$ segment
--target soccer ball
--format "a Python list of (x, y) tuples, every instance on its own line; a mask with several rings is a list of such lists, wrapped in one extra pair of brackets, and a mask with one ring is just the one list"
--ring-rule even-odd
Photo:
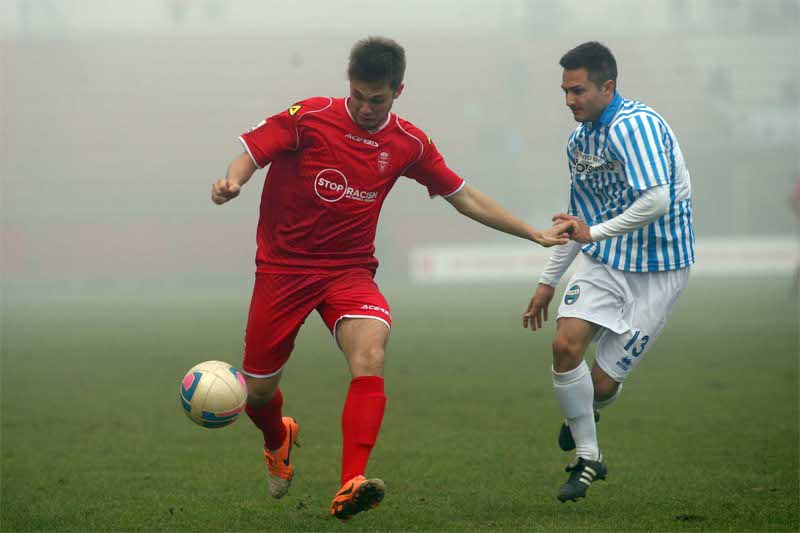
[(189, 370), (182, 381), (180, 389), (181, 403), (185, 414), (195, 423), (207, 428), (218, 428), (230, 425), (238, 418), (245, 406), (247, 395), (244, 377), (236, 368), (224, 362), (218, 361), (208, 361), (199, 364)]

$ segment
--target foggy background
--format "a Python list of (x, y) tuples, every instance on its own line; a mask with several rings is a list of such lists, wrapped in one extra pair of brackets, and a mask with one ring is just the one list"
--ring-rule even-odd
[[(6, 301), (43, 289), (50, 293), (124, 287), (235, 286), (247, 292), (252, 283), (259, 198), (264, 171), (257, 173), (238, 199), (220, 207), (209, 202), (210, 187), (242, 148), (236, 137), (263, 119), (311, 95), (341, 97), (349, 93), (345, 72), (349, 49), (357, 39), (374, 34), (393, 37), (407, 52), (406, 90), (392, 109), (433, 137), (451, 169), (535, 226), (542, 227), (566, 205), (569, 181), (564, 146), (575, 124), (564, 104), (558, 60), (565, 51), (586, 40), (599, 40), (612, 48), (619, 66), (618, 92), (650, 105), (668, 121), (678, 137), (691, 174), (698, 254), (705, 238), (793, 238), (798, 226), (788, 203), (798, 172), (800, 65), (798, 50), (798, 0), (713, 0), (583, 1), (579, 0), (299, 1), (145, 0), (136, 2), (3, 0), (0, 4), (2, 192), (2, 274)], [(516, 239), (491, 231), (456, 214), (444, 200), (428, 200), (425, 189), (410, 180), (400, 180), (385, 204), (376, 240), (380, 281), (407, 282), (411, 248), (425, 245), (514, 243)]]

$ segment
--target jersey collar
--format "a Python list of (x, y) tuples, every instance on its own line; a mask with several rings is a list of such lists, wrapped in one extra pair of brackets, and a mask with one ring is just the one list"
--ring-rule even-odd
[(621, 106), (623, 102), (623, 99), (619, 93), (615, 91), (615, 96), (603, 112), (600, 117), (597, 121), (605, 126), (609, 126), (614, 117)]
[(347, 103), (350, 97), (349, 96), (345, 98), (344, 103), (345, 109), (348, 115), (356, 126), (372, 135), (374, 135), (378, 133), (382, 130), (390, 123), (392, 116), (391, 112), (388, 113), (386, 119), (377, 129), (373, 130), (365, 130), (361, 128), (352, 116), (349, 110)]

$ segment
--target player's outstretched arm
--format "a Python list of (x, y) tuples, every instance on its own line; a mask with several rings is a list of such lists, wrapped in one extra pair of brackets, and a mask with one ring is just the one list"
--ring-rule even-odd
[(576, 217), (562, 213), (554, 215), (552, 220), (556, 225), (572, 221), (575, 225), (575, 230), (571, 232), (570, 236), (572, 240), (580, 243), (587, 244), (630, 233), (646, 226), (657, 220), (668, 212), (670, 205), (670, 190), (669, 185), (661, 185), (645, 189), (634, 202), (620, 214), (605, 222), (590, 226)]
[(212, 185), (211, 199), (215, 204), (220, 205), (238, 196), (243, 185), (247, 183), (257, 169), (255, 164), (248, 153), (243, 152), (230, 163), (227, 172), (226, 177), (218, 180)]
[(557, 224), (543, 231), (537, 230), (509, 213), (492, 198), (469, 185), (465, 185), (461, 190), (446, 199), (458, 212), (486, 226), (508, 234), (532, 241), (546, 247), (568, 243), (568, 234), (575, 226), (574, 222), (570, 221)]

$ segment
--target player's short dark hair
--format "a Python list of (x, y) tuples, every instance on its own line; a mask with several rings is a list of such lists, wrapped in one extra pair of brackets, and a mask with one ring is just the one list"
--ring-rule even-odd
[(572, 49), (562, 56), (559, 63), (564, 69), (571, 70), (583, 68), (587, 70), (589, 79), (599, 88), (608, 80), (617, 81), (617, 66), (615, 58), (609, 48), (598, 42), (593, 41), (584, 43)]
[(384, 81), (388, 82), (392, 89), (396, 90), (403, 81), (406, 63), (404, 48), (393, 40), (388, 38), (376, 36), (371, 36), (355, 42), (351, 50), (347, 74), (349, 79), (370, 83)]

